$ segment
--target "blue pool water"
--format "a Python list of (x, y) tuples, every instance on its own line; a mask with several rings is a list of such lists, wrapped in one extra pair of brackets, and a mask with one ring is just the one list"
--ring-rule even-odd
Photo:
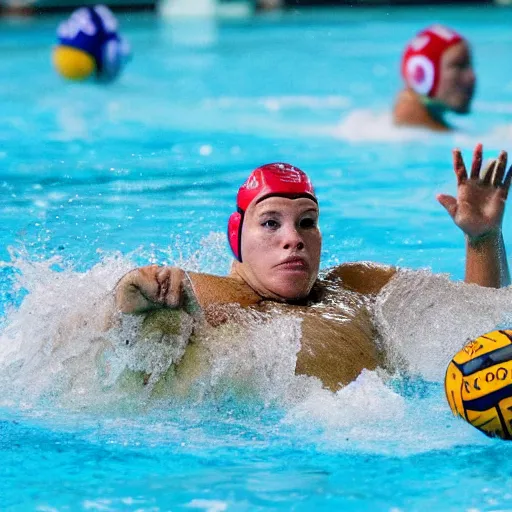
[[(119, 20), (134, 49), (134, 58), (119, 81), (107, 87), (62, 82), (49, 65), (57, 18), (0, 21), (0, 190), (1, 327), (0, 344), (0, 509), (8, 510), (64, 511), (69, 510), (172, 510), (239, 511), (252, 510), (492, 511), (512, 510), (512, 445), (488, 438), (451, 416), (442, 392), (445, 365), (466, 338), (511, 323), (510, 290), (492, 291), (457, 285), (463, 274), (463, 238), (434, 199), (437, 192), (455, 192), (450, 150), (459, 145), (468, 159), (476, 142), (482, 141), (489, 156), (503, 148), (509, 150), (512, 130), (511, 9), (482, 8), (360, 9), (313, 11), (247, 19), (165, 21), (149, 15), (126, 15)], [(94, 329), (76, 321), (105, 300), (119, 276), (137, 264), (170, 263), (224, 275), (230, 264), (223, 231), (238, 187), (251, 168), (269, 161), (289, 161), (310, 173), (321, 201), (324, 267), (344, 261), (371, 260), (425, 271), (407, 273), (378, 301), (376, 315), (388, 345), (409, 370), (391, 378), (370, 371), (334, 395), (313, 379), (294, 376), (294, 347), (286, 337), (288, 324), (278, 322), (241, 346), (240, 352), (218, 350), (215, 369), (195, 396), (149, 398), (136, 392), (106, 393), (95, 379)], [(445, 22), (464, 33), (473, 44), (479, 86), (472, 116), (452, 119), (461, 129), (449, 136), (391, 127), (390, 106), (400, 85), (397, 69), (403, 43), (429, 21)], [(239, 368), (251, 374), (250, 390), (227, 384)], [(510, 208), (503, 223), (510, 253)]]

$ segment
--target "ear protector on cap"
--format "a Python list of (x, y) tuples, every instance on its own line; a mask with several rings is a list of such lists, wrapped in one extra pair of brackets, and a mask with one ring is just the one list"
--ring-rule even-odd
[(442, 56), (447, 49), (463, 40), (462, 36), (450, 29), (441, 25), (434, 25), (417, 34), (415, 38), (408, 44), (403, 55), (401, 68), (403, 77), (408, 86), (421, 95), (432, 97), (436, 94), (439, 83), (441, 63)]
[(232, 213), (229, 218), (228, 223), (228, 241), (231, 249), (236, 259), (241, 262), (241, 230), (243, 218), (243, 212), (236, 211)]
[(406, 73), (409, 84), (418, 94), (424, 95), (428, 95), (433, 89), (435, 74), (434, 66), (431, 60), (423, 55), (414, 55), (406, 62)]
[(236, 259), (242, 262), (241, 245), (241, 235), (244, 215), (251, 202), (260, 200), (268, 196), (275, 195), (299, 197), (308, 197), (317, 203), (313, 187), (307, 175), (300, 169), (285, 163), (271, 163), (255, 169), (240, 188), (237, 195), (237, 211), (232, 213), (228, 221), (227, 237), (230, 247)]

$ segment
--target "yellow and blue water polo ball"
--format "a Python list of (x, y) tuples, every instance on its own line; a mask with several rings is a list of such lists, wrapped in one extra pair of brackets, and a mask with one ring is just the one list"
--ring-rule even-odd
[(110, 81), (117, 77), (124, 65), (130, 57), (130, 49), (128, 43), (119, 36), (117, 21), (110, 9), (103, 5), (97, 5), (92, 7), (83, 7), (74, 11), (69, 18), (60, 24), (57, 31), (58, 42), (53, 53), (53, 63), (58, 73), (65, 78), (73, 80), (83, 80), (91, 78), (101, 81)]
[(72, 80), (85, 80), (92, 76), (96, 71), (96, 64), (94, 58), (87, 53), (79, 49), (64, 45), (59, 45), (54, 49), (53, 56), (53, 64), (58, 73), (65, 78)]
[(453, 358), (448, 366), (445, 377), (445, 391), (448, 402), (453, 413), (461, 417), (488, 436), (511, 440), (512, 436), (512, 330), (495, 330), (468, 342)]

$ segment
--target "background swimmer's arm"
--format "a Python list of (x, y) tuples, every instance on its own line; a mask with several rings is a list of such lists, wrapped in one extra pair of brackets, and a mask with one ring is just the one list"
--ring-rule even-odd
[(331, 269), (325, 277), (325, 280), (340, 279), (343, 287), (349, 290), (363, 294), (368, 295), (378, 294), (381, 290), (391, 279), (398, 270), (394, 267), (368, 262), (357, 262), (355, 263), (346, 263)]
[(163, 267), (155, 265), (151, 265), (130, 271), (120, 279), (115, 288), (115, 301), (117, 310), (126, 314), (141, 314), (150, 311), (163, 308), (178, 308), (182, 306), (184, 297), (183, 291), (184, 287), (183, 283), (186, 276), (184, 271), (176, 267)]
[(508, 285), (510, 281), (509, 272), (501, 229), (506, 201), (512, 177), (512, 167), (505, 173), (507, 162), (507, 154), (503, 150), (497, 159), (481, 171), (482, 159), (482, 145), (478, 144), (475, 148), (470, 175), (468, 176), (460, 151), (454, 149), (454, 169), (457, 179), (457, 198), (439, 193), (437, 199), (448, 212), (455, 223), (466, 234), (466, 269), (465, 282), (496, 288)]

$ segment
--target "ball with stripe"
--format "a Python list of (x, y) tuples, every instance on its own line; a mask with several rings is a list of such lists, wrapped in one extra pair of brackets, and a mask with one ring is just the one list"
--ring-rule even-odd
[(454, 414), (461, 417), (488, 436), (512, 440), (512, 330), (496, 330), (470, 341), (454, 356), (447, 369), (445, 377), (445, 392), (450, 407)]

